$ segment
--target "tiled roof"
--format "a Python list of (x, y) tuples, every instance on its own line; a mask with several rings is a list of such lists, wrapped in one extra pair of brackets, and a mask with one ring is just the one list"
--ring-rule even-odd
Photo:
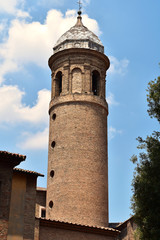
[(133, 220), (134, 216), (131, 216), (130, 218), (123, 222), (119, 224), (116, 228), (116, 229), (120, 230), (125, 227), (126, 227), (126, 226), (128, 222)]
[(109, 223), (109, 227), (112, 228), (116, 228), (122, 223), (117, 223), (119, 222), (115, 223)]
[(104, 47), (102, 43), (99, 38), (95, 34), (82, 24), (81, 17), (76, 18), (78, 19), (76, 25), (71, 28), (60, 37), (53, 48), (55, 52), (70, 48), (87, 48), (96, 50), (102, 52), (104, 52)]
[(0, 156), (4, 157), (2, 156), (9, 157), (19, 158), (23, 161), (27, 158), (25, 157), (27, 156), (14, 153), (11, 153), (7, 151), (0, 151)]
[(74, 25), (76, 26), (73, 27), (61, 36), (56, 43), (55, 47), (56, 46), (60, 44), (66, 40), (66, 39), (71, 40), (85, 40), (87, 39), (92, 41), (98, 44), (103, 46), (99, 38), (92, 32), (86, 27), (84, 25), (78, 26)]
[(38, 176), (44, 177), (44, 175), (40, 173), (28, 170), (26, 170), (18, 168), (14, 168), (13, 170), (14, 172), (18, 172), (23, 173), (30, 174)]
[(113, 235), (117, 236), (120, 232), (119, 230), (112, 228), (107, 227), (93, 226), (77, 224), (77, 223), (66, 222), (55, 220), (40, 218), (36, 218), (39, 219), (41, 224), (44, 225), (52, 225), (61, 228), (65, 229), (82, 231), (93, 233), (94, 232), (98, 234), (107, 235)]

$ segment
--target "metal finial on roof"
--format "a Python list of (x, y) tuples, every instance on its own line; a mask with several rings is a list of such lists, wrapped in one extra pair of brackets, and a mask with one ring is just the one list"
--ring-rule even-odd
[(80, 0), (77, 2), (79, 5), (79, 10), (80, 12), (82, 8), (82, 4), (81, 0)]
[(79, 9), (78, 14), (79, 16), (83, 13), (81, 11), (82, 7), (82, 3), (81, 0), (80, 0), (77, 2), (79, 5)]
[(77, 20), (76, 26), (83, 26), (82, 21), (82, 16), (81, 18), (82, 11), (81, 13), (82, 5), (81, 7), (82, 3), (81, 0), (79, 0), (77, 3), (79, 4), (79, 8)]

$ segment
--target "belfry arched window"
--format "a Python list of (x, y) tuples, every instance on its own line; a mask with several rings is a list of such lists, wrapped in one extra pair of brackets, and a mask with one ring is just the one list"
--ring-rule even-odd
[(55, 81), (55, 96), (60, 96), (60, 94), (62, 91), (62, 72), (60, 71), (56, 74)]
[(92, 73), (92, 90), (93, 94), (98, 96), (100, 93), (100, 75), (98, 71), (94, 70)]

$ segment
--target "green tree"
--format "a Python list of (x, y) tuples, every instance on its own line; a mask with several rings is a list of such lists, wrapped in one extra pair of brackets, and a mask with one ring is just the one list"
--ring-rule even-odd
[[(160, 132), (156, 131), (150, 136), (149, 136), (144, 140), (140, 137), (137, 139), (139, 143), (138, 148), (139, 149), (143, 150), (138, 157), (134, 155), (130, 160), (136, 165), (133, 179), (132, 184), (133, 195), (132, 200), (132, 209), (135, 216), (135, 221), (138, 226), (138, 233), (141, 240), (160, 240)], [(148, 108), (149, 106), (148, 112), (151, 117), (156, 117), (160, 123), (160, 76), (155, 81), (151, 81), (148, 85), (148, 96), (147, 94)]]
[(147, 98), (148, 104), (148, 108), (149, 106), (148, 112), (151, 118), (155, 116), (160, 123), (160, 77), (159, 77), (153, 81), (149, 82), (147, 91), (148, 91)]

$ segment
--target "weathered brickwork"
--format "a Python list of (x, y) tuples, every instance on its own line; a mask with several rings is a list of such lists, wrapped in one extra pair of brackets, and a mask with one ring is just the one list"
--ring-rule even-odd
[(22, 240), (23, 238), (24, 220), (24, 208), (25, 202), (26, 184), (26, 176), (18, 173), (13, 172), (12, 182), (12, 186), (11, 197), (10, 208), (9, 221), (8, 236), (7, 240)]
[(26, 193), (25, 200), (25, 206), (24, 223), (24, 240), (33, 240), (34, 238), (34, 232), (35, 216), (35, 212), (36, 194), (36, 186), (37, 176), (27, 175)]
[(37, 189), (36, 194), (36, 216), (37, 218), (41, 217), (41, 208), (45, 208), (46, 206), (46, 190), (44, 189)]
[[(61, 95), (66, 95), (66, 94), (78, 92), (79, 93), (93, 94), (92, 89), (92, 77), (93, 71), (98, 71), (100, 75), (100, 91), (99, 96), (105, 98), (105, 83), (106, 71), (109, 66), (109, 61), (107, 57), (103, 54), (92, 50), (82, 49), (70, 49), (54, 54), (49, 60), (49, 64), (52, 71), (52, 94), (51, 98), (57, 97), (56, 86), (56, 81), (57, 81), (56, 77), (58, 72), (62, 72), (62, 90)], [(76, 77), (77, 71), (79, 72), (78, 78)], [(76, 76), (75, 74), (76, 71)]]
[[(133, 217), (129, 219), (120, 225), (117, 229), (121, 231), (120, 236), (119, 234), (118, 240), (135, 240), (135, 232), (137, 228), (137, 226), (134, 221)], [(136, 240), (138, 239), (137, 237)]]
[[(120, 231), (109, 228), (100, 228), (87, 226), (68, 223), (63, 222), (46, 220), (40, 219), (36, 219), (36, 225), (35, 236), (37, 236), (38, 237), (34, 239), (36, 240), (41, 240), (45, 239), (50, 240), (77, 240), (81, 239), (88, 240), (115, 240)], [(38, 236), (38, 231), (36, 230), (39, 230), (39, 234)], [(38, 238), (39, 235), (39, 239)]]
[(8, 227), (9, 215), (10, 205), (11, 193), (12, 179), (13, 169), (8, 167), (8, 165), (0, 165), (0, 189), (1, 187), (0, 192), (0, 238), (1, 240), (5, 240), (7, 239)]
[(34, 238), (34, 234), (35, 214), (36, 191), (36, 185), (37, 175), (33, 174), (26, 173), (22, 171), (18, 171), (17, 173), (16, 170), (13, 174), (12, 183), (11, 199), (10, 208), (9, 221), (8, 236), (7, 240), (33, 240)]
[[(50, 58), (49, 62), (52, 72), (52, 97), (50, 105), (50, 121), (49, 144), (48, 172), (47, 195), (47, 201), (46, 205), (47, 211), (47, 218), (89, 225), (100, 226), (108, 226), (108, 170), (107, 137), (107, 124), (108, 106), (105, 100), (105, 81), (106, 71), (109, 66), (109, 60), (105, 55), (96, 51), (83, 49), (69, 49), (55, 54)], [(62, 72), (62, 88), (59, 98), (57, 91), (57, 81), (61, 81), (57, 78), (58, 72)], [(93, 74), (95, 70), (98, 77), (96, 97), (94, 94), (93, 89)], [(52, 176), (51, 171), (54, 171), (54, 176)]]
[[(40, 225), (39, 227), (40, 222), (39, 219), (35, 219), (35, 227), (34, 236), (34, 240), (39, 240), (40, 239), (39, 237), (40, 229)], [(47, 240), (47, 234), (44, 239)]]
[(12, 183), (13, 167), (14, 167), (20, 163), (20, 162), (25, 160), (25, 156), (24, 156), (3, 151), (0, 151), (0, 239), (2, 240), (6, 240), (7, 238), (8, 231), (9, 217), (10, 208), (11, 196)]
[[(48, 202), (51, 201), (55, 202), (53, 208), (49, 210), (49, 218), (61, 219), (61, 220), (101, 226), (106, 226), (108, 213), (107, 212), (108, 201), (107, 194), (108, 189), (107, 188), (108, 184), (107, 179), (107, 129), (107, 114), (105, 110), (96, 105), (84, 102), (85, 103), (80, 103), (72, 102), (72, 103), (56, 107), (53, 112), (56, 113), (56, 120), (53, 121), (50, 129), (49, 154), (49, 170), (54, 170), (54, 177), (49, 177), (48, 182)], [(53, 140), (57, 143), (54, 149), (51, 148), (51, 143)]]
[(81, 240), (114, 240), (115, 238), (92, 233), (88, 233), (76, 231), (67, 230), (63, 229), (53, 228), (45, 227), (41, 226), (40, 229), (40, 236), (39, 240), (45, 240), (47, 235), (47, 240)]

